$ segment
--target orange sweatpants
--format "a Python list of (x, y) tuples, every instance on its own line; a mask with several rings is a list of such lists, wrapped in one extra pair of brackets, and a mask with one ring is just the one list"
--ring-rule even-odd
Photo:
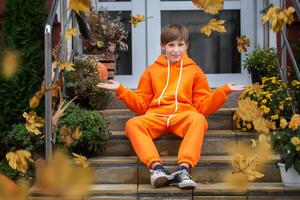
[(167, 127), (167, 117), (160, 117), (148, 114), (140, 116), (134, 117), (128, 120), (125, 126), (125, 131), (126, 135), (129, 139), (136, 153), (140, 160), (150, 168), (152, 163), (156, 161), (162, 163), (158, 152), (154, 144), (153, 139), (156, 139), (163, 135), (168, 133), (172, 133), (182, 138), (183, 138), (179, 149), (178, 156), (178, 164), (183, 163), (188, 163), (192, 168), (196, 165), (200, 158), (201, 150), (202, 145), (204, 136), (208, 127), (207, 121), (203, 115), (199, 113), (189, 111), (175, 114), (171, 117), (169, 121), (169, 125)]

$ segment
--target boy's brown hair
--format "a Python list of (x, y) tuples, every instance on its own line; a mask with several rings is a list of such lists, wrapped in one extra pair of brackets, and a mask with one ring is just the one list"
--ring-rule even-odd
[(189, 32), (188, 30), (185, 26), (177, 24), (169, 24), (162, 29), (161, 34), (161, 43), (162, 45), (166, 45), (168, 43), (172, 41), (177, 41), (175, 40), (184, 41), (187, 45), (188, 43), (189, 36)]

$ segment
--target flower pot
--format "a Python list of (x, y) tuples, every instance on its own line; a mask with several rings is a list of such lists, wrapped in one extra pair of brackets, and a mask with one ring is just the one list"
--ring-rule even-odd
[(251, 77), (252, 83), (260, 83), (261, 85), (261, 81), (262, 75), (256, 70), (252, 69), (250, 73), (251, 73)]
[(110, 55), (104, 54), (85, 54), (84, 56), (88, 57), (90, 59), (96, 63), (99, 62), (105, 65), (107, 69), (108, 73), (108, 79), (114, 79), (114, 75), (116, 70), (116, 60), (115, 55), (111, 54)]
[(294, 168), (293, 166), (291, 167), (286, 171), (285, 168), (285, 164), (281, 163), (278, 163), (280, 170), (282, 181), (284, 185), (284, 186), (289, 187), (300, 187), (300, 176)]

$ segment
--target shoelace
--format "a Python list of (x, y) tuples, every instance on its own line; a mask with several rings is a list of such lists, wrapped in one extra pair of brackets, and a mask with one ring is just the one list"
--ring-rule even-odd
[(191, 175), (187, 172), (189, 171), (183, 170), (178, 171), (181, 173), (179, 174), (183, 180), (190, 179), (191, 179)]

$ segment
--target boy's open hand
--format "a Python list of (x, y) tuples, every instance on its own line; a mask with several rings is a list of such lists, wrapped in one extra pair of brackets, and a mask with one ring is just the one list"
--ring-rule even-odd
[(246, 85), (237, 85), (233, 83), (229, 83), (227, 84), (229, 88), (233, 91), (241, 91), (245, 89), (246, 87)]
[(106, 83), (102, 83), (102, 82), (97, 84), (97, 87), (110, 90), (116, 90), (120, 85), (120, 83), (116, 81), (112, 80), (108, 80)]

